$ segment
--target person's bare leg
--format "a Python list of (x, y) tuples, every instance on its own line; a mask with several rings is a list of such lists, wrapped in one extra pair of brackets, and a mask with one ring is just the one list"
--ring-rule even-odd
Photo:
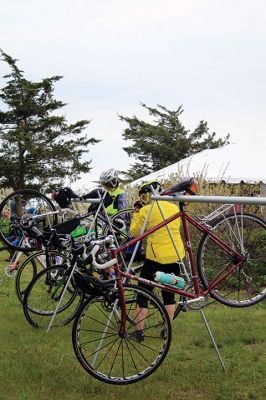
[(141, 331), (144, 329), (145, 320), (147, 316), (148, 312), (148, 309), (146, 308), (140, 308), (139, 305), (137, 305), (136, 310), (136, 330)]
[(165, 305), (165, 308), (167, 312), (170, 319), (170, 321), (172, 321), (174, 316), (175, 310), (175, 304), (171, 304), (169, 305)]

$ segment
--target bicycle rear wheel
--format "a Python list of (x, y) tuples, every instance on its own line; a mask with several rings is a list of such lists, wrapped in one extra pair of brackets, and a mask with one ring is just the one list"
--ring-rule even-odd
[[(78, 359), (84, 369), (92, 376), (106, 383), (121, 385), (133, 383), (142, 380), (156, 370), (163, 361), (169, 349), (171, 338), (171, 324), (166, 311), (159, 299), (150, 292), (134, 285), (125, 285), (126, 333), (122, 335), (120, 331), (120, 323), (122, 316), (122, 306), (119, 296), (118, 291), (110, 296), (99, 296), (89, 298), (82, 306), (73, 324), (72, 337), (73, 348)], [(142, 296), (148, 303), (148, 311), (146, 317), (142, 319), (144, 323), (143, 336), (140, 340), (137, 334), (137, 321), (141, 309), (137, 309), (137, 295)]]
[(21, 265), (18, 269), (16, 276), (16, 291), (19, 301), (23, 304), (23, 298), (26, 291), (28, 287), (31, 282), (37, 275), (41, 271), (46, 268), (57, 265), (61, 264), (66, 263), (67, 259), (66, 255), (63, 254), (58, 251), (53, 250), (47, 253), (45, 251), (41, 251), (33, 254), (26, 259)]
[(84, 295), (77, 290), (72, 279), (62, 299), (61, 296), (71, 272), (70, 268), (65, 265), (60, 265), (47, 268), (37, 274), (28, 287), (23, 300), (23, 308), (24, 314), (28, 322), (35, 328), (48, 328), (51, 319), (54, 314), (60, 300), (60, 304), (53, 325), (53, 327), (65, 325), (70, 322), (74, 318), (84, 299)]
[[(228, 306), (237, 307), (246, 307), (254, 305), (266, 297), (266, 225), (265, 221), (254, 215), (246, 213), (224, 215), (215, 221), (212, 231), (216, 235), (234, 250), (246, 256), (246, 261), (230, 275), (211, 291), (211, 295), (218, 301)], [(202, 239), (199, 246), (197, 258), (199, 275), (205, 287), (208, 288), (214, 280), (218, 278), (227, 271), (234, 265), (234, 260), (212, 241), (209, 234), (205, 234)]]
[(57, 214), (53, 214), (56, 210), (54, 205), (48, 197), (37, 191), (29, 189), (22, 189), (24, 190), (19, 190), (12, 193), (3, 200), (0, 205), (0, 239), (8, 246), (16, 250), (31, 251), (34, 249), (34, 241), (31, 240), (30, 233), (26, 234), (26, 230), (21, 228), (21, 220), (31, 218), (33, 219), (39, 232), (43, 232), (47, 227), (51, 227), (57, 223)]

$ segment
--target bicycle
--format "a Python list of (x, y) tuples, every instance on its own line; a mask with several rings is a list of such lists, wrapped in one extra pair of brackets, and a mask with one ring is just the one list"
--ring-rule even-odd
[[(89, 324), (92, 321), (93, 327), (92, 332), (94, 345), (103, 331), (106, 318), (110, 312), (114, 316), (108, 336), (108, 340), (119, 347), (116, 337), (116, 332), (124, 315), (124, 306), (126, 309), (126, 315), (124, 323), (126, 327), (127, 337), (129, 342), (123, 351), (124, 357), (131, 357), (140, 359), (130, 365), (130, 370), (127, 370), (127, 374), (134, 374), (134, 381), (140, 380), (154, 371), (163, 361), (169, 349), (171, 340), (171, 324), (165, 308), (157, 297), (145, 289), (129, 284), (123, 285), (123, 300), (121, 297), (115, 279), (99, 279), (92, 274), (92, 269), (86, 267), (90, 262), (91, 258), (90, 254), (84, 258), (84, 251), (90, 244), (72, 242), (73, 257), (70, 265), (62, 265), (51, 267), (40, 272), (31, 282), (24, 297), (23, 304), (24, 315), (29, 323), (36, 328), (46, 328), (57, 307), (55, 326), (65, 325), (75, 318), (75, 324), (79, 324), (78, 315), (84, 315), (85, 309), (90, 308)], [(145, 320), (147, 328), (145, 345), (140, 356), (138, 349), (139, 339), (136, 334), (138, 324), (136, 310), (137, 296), (142, 296), (148, 301), (149, 314)], [(107, 368), (110, 373), (118, 373), (116, 365), (101, 359), (101, 366)], [(83, 318), (81, 331), (88, 332), (84, 326), (87, 322)], [(64, 290), (69, 280), (70, 284), (64, 296)], [(95, 357), (95, 366), (99, 363)], [(80, 330), (80, 340), (82, 340), (82, 334)], [(141, 373), (144, 368), (145, 374)], [(81, 357), (79, 362), (83, 362)]]
[[(94, 237), (103, 236), (104, 232), (112, 232), (115, 236), (116, 242), (127, 241), (128, 237), (129, 220), (128, 216), (132, 209), (125, 209), (115, 214), (111, 220), (103, 209), (103, 214), (99, 214), (103, 205), (106, 206), (105, 199), (106, 192), (101, 189), (96, 189), (79, 199), (81, 201), (87, 200), (89, 202), (95, 198), (99, 199), (100, 204), (90, 206), (87, 213), (81, 215), (77, 215), (73, 218), (49, 228), (50, 231), (65, 233), (69, 233), (73, 239), (77, 240), (81, 243), (91, 238), (90, 232), (93, 226)], [(27, 266), (32, 262), (32, 259), (39, 256), (38, 252), (36, 255), (31, 257), (22, 265), (17, 274), (16, 285), (18, 295), (21, 301), (28, 286), (30, 292), (32, 287), (38, 279), (45, 275), (45, 271), (38, 274), (30, 274), (31, 279), (26, 278), (26, 284), (21, 284), (22, 278), (28, 270)], [(26, 215), (20, 228), (27, 231), (25, 236), (32, 239), (33, 238), (39, 216), (32, 216)], [(69, 206), (71, 200), (78, 198), (68, 187), (67, 191), (61, 191), (59, 206)], [(38, 299), (40, 305), (34, 308), (34, 315), (48, 316), (52, 314), (46, 310), (46, 302), (41, 306), (40, 295)], [(33, 307), (29, 307), (25, 314), (27, 319), (33, 326), (38, 327), (42, 326), (42, 322), (36, 322), (35, 319), (30, 317), (30, 312)], [(41, 241), (44, 248), (47, 249), (47, 244), (45, 238), (45, 232), (39, 231), (38, 238), (39, 242)], [(76, 237), (73, 233), (78, 229), (83, 226), (87, 228), (83, 234)], [(67, 257), (61, 257), (65, 262), (65, 259), (71, 259), (71, 255), (68, 252)], [(68, 319), (59, 324), (60, 325), (68, 323), (72, 319)], [(24, 308), (27, 309), (27, 299), (24, 303)], [(45, 267), (53, 265), (50, 263), (43, 267)], [(29, 288), (30, 281), (34, 283)], [(122, 255), (121, 260), (125, 263)], [(23, 286), (23, 293), (20, 287)], [(47, 235), (48, 229), (45, 230)], [(48, 292), (50, 296), (50, 288)], [(72, 209), (72, 214), (75, 213)], [(59, 213), (62, 209), (57, 211)], [(37, 194), (34, 192), (34, 196)], [(69, 209), (63, 209), (64, 211)], [(85, 225), (83, 222), (85, 219)]]
[[(214, 227), (191, 217), (185, 210), (185, 205), (181, 201), (179, 212), (125, 244), (117, 248), (111, 236), (91, 243), (90, 260), (91, 265), (99, 270), (111, 267), (115, 270), (118, 300), (103, 310), (107, 300), (107, 296), (100, 296), (96, 302), (96, 307), (92, 298), (85, 301), (74, 321), (72, 333), (73, 348), (78, 359), (82, 366), (89, 374), (102, 381), (113, 384), (129, 384), (144, 378), (156, 368), (156, 358), (150, 362), (150, 367), (154, 369), (150, 371), (141, 358), (141, 353), (145, 351), (145, 341), (137, 341), (135, 345), (139, 349), (125, 356), (123, 350), (131, 348), (131, 336), (127, 329), (128, 314), (127, 309), (127, 303), (136, 304), (136, 297), (129, 297), (129, 301), (126, 295), (125, 282), (143, 282), (151, 287), (172, 292), (180, 296), (179, 307), (195, 307), (199, 309), (204, 306), (209, 295), (219, 302), (228, 306), (237, 307), (246, 307), (251, 306), (266, 298), (265, 262), (265, 221), (255, 215), (244, 213), (227, 214), (215, 220)], [(186, 285), (183, 289), (153, 281), (146, 280), (129, 272), (123, 271), (120, 267), (119, 255), (129, 246), (138, 242), (157, 230), (167, 225), (176, 218), (181, 218), (189, 261), (189, 271), (184, 264), (181, 275), (186, 281)], [(191, 241), (188, 224), (191, 224), (203, 234), (199, 247), (197, 259), (198, 263), (197, 268), (191, 247)], [(160, 195), (174, 195), (178, 193), (187, 193), (192, 181), (190, 180), (178, 184)], [(109, 259), (104, 262), (100, 262), (102, 252), (109, 255)], [(145, 337), (150, 325), (145, 325), (143, 332)], [(95, 328), (95, 322), (103, 329)], [(162, 335), (167, 335), (169, 331), (165, 332), (161, 330)], [(116, 314), (117, 306), (120, 319)], [(165, 348), (159, 350), (167, 353)], [(132, 370), (135, 365), (134, 374)]]
[[(94, 190), (80, 198), (70, 188), (62, 189), (58, 200), (59, 210), (55, 207), (54, 202), (41, 192), (29, 189), (19, 190), (12, 193), (3, 200), (0, 205), (0, 237), (6, 246), (0, 249), (0, 260), (1, 264), (4, 268), (5, 277), (0, 280), (0, 285), (7, 276), (16, 278), (16, 292), (21, 303), (22, 302), (24, 293), (30, 281), (36, 276), (37, 272), (45, 268), (58, 263), (66, 258), (54, 248), (49, 250), (49, 258), (47, 246), (43, 241), (41, 245), (29, 233), (25, 227), (30, 219), (34, 219), (35, 223), (35, 229), (42, 233), (52, 228), (58, 224), (59, 220), (66, 221), (69, 216), (80, 216), (77, 212), (69, 208), (72, 200), (82, 202), (85, 200), (92, 201), (98, 198), (98, 203), (90, 205), (88, 212), (79, 219), (79, 223), (74, 219), (70, 220), (69, 224), (73, 223), (73, 231), (69, 233), (76, 239), (81, 241), (85, 240), (89, 237), (98, 237), (106, 234), (107, 230), (111, 231), (116, 236), (119, 243), (128, 240), (128, 216), (132, 211), (130, 208), (119, 212), (110, 220), (108, 215), (103, 213), (103, 208), (108, 202), (107, 192), (100, 189)], [(10, 214), (9, 209), (12, 209), (11, 217)]]

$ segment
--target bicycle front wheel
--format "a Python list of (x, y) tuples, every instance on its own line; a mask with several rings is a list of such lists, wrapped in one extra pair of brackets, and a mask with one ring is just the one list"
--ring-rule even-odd
[[(171, 338), (171, 324), (166, 311), (159, 299), (150, 292), (134, 285), (124, 285), (126, 317), (126, 333), (120, 334), (120, 323), (123, 312), (123, 305), (120, 300), (118, 291), (112, 295), (93, 297), (89, 298), (83, 305), (73, 324), (72, 337), (73, 347), (76, 355), (83, 368), (94, 377), (106, 383), (121, 385), (133, 383), (142, 380), (156, 370), (164, 359), (169, 349)], [(140, 295), (147, 303), (147, 307), (143, 316), (142, 309), (137, 306), (137, 299)], [(140, 321), (140, 315), (143, 328), (143, 335), (139, 336), (138, 325)]]
[[(266, 297), (266, 225), (265, 221), (255, 215), (244, 213), (233, 214), (223, 216), (215, 221), (212, 231), (217, 236), (225, 243), (233, 249), (246, 257), (246, 261), (212, 290), (211, 295), (218, 301), (228, 306), (237, 307), (246, 307), (254, 305)], [(210, 235), (205, 234), (200, 242), (197, 259), (199, 275), (206, 289), (217, 279), (233, 267), (234, 261), (230, 256), (211, 240)]]
[(69, 285), (62, 298), (64, 290), (71, 272), (71, 268), (66, 265), (58, 265), (56, 266), (50, 267), (38, 273), (29, 285), (24, 296), (23, 303), (23, 308), (24, 314), (28, 322), (35, 328), (48, 328), (52, 317), (57, 309), (57, 313), (54, 322), (53, 327), (65, 325), (71, 321), (75, 316), (83, 301), (84, 297), (75, 286), (73, 280), (70, 280)]

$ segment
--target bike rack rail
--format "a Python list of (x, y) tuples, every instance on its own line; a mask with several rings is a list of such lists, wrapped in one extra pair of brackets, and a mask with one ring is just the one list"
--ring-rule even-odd
[(179, 194), (171, 196), (164, 196), (152, 195), (150, 199), (157, 201), (167, 201), (184, 202), (188, 203), (192, 202), (205, 203), (228, 204), (256, 205), (266, 205), (266, 197), (251, 197), (231, 196), (233, 197), (227, 196), (206, 196), (188, 195), (190, 196), (184, 195), (177, 195)]

